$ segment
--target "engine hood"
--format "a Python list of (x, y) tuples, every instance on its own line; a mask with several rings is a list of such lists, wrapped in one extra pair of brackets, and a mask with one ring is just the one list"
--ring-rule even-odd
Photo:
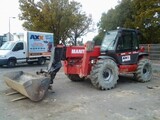
[(0, 50), (0, 58), (1, 56), (5, 56), (11, 51), (9, 50)]

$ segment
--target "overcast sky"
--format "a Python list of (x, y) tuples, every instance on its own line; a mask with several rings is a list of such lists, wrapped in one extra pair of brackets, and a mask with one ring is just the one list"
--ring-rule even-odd
[[(23, 32), (23, 28), (21, 26), (22, 22), (18, 20), (18, 14), (20, 13), (18, 0), (1, 0), (0, 9), (0, 35), (2, 35), (8, 32), (9, 32), (9, 18), (10, 18), (10, 32), (13, 33), (19, 32)], [(82, 8), (87, 14), (91, 14), (94, 22), (97, 23), (100, 19), (101, 15), (103, 12), (107, 12), (109, 9), (113, 8), (118, 4), (118, 0), (94, 0), (96, 1), (90, 0), (74, 0), (80, 2), (82, 4)], [(92, 39), (93, 34), (91, 32), (90, 35)], [(10, 17), (16, 17), (15, 19), (11, 18)]]

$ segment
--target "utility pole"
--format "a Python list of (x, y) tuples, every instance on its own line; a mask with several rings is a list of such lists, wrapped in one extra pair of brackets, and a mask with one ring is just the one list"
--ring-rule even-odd
[(9, 17), (9, 41), (11, 41), (11, 38), (10, 33), (11, 35), (10, 30), (10, 20), (11, 18), (14, 19), (16, 18), (14, 17)]

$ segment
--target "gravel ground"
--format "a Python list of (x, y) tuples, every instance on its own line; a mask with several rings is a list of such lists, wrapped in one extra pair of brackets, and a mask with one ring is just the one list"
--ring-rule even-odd
[(115, 89), (110, 90), (106, 91), (101, 91), (96, 89), (92, 86), (91, 82), (87, 80), (83, 82), (71, 82), (64, 74), (62, 68), (57, 75), (55, 79), (53, 87), (54, 87), (54, 92), (48, 92), (47, 96), (40, 102), (32, 102), (31, 100), (27, 99), (22, 100), (14, 102), (11, 102), (11, 100), (19, 96), (19, 95), (6, 96), (4, 93), (9, 89), (5, 83), (3, 77), (4, 74), (14, 71), (22, 71), (29, 72), (33, 74), (42, 68), (45, 70), (46, 66), (42, 66), (40, 67), (36, 65), (32, 66), (20, 66), (11, 69), (7, 68), (0, 68), (0, 120), (160, 120), (160, 71), (160, 64), (156, 63), (153, 68), (154, 74), (153, 78), (150, 82), (144, 83), (135, 82), (130, 76), (121, 76)]

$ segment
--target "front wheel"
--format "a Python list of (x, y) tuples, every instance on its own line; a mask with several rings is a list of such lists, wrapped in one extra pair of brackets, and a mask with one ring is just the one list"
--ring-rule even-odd
[(118, 77), (118, 69), (117, 65), (113, 60), (109, 59), (103, 59), (105, 60), (100, 60), (93, 66), (90, 76), (91, 81), (93, 85), (97, 88), (102, 90), (106, 90), (106, 89), (108, 90), (114, 88), (117, 83)]
[(9, 61), (8, 59), (7, 66), (8, 67), (10, 68), (15, 67), (16, 61), (17, 60), (14, 60), (10, 59)]
[(8, 59), (7, 66), (8, 67), (10, 68), (15, 67), (16, 63), (16, 60), (11, 60), (13, 59), (9, 60)]
[(141, 59), (138, 63), (137, 72), (136, 70), (135, 76), (136, 80), (140, 82), (146, 82), (151, 80), (152, 76), (152, 65), (150, 60), (148, 59)]

